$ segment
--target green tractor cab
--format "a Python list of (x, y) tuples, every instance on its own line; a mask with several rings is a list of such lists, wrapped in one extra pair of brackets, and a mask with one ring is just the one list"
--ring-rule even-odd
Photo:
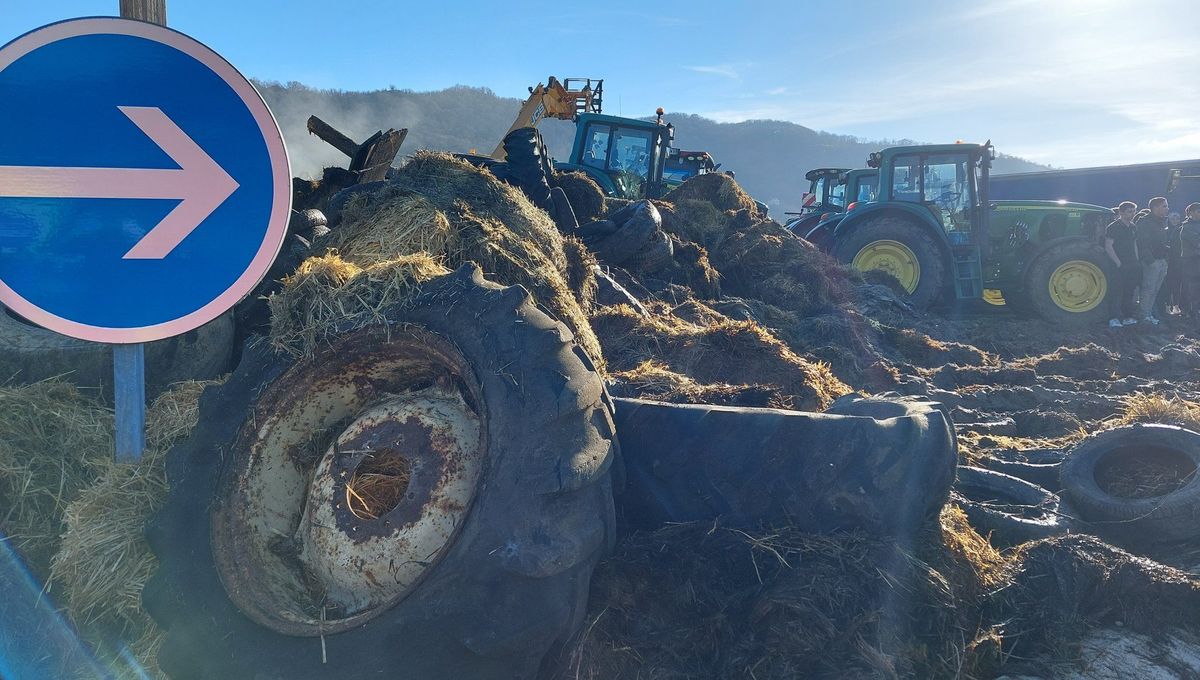
[(1107, 207), (1052, 201), (990, 201), (987, 196), (988, 176), (995, 153), (990, 143), (890, 147), (870, 155), (868, 165), (878, 171), (878, 193), (874, 200), (858, 204), (834, 224), (825, 225), (824, 245), (835, 257), (861, 270), (883, 270), (897, 279), (916, 308), (925, 308), (939, 302), (980, 300), (996, 304), (1005, 302), (1061, 324), (1080, 325), (1105, 319), (1104, 303), (1113, 266), (1097, 242), (1112, 213)]
[(794, 233), (822, 247), (827, 247), (827, 241), (836, 225), (842, 219), (846, 212), (875, 199), (878, 187), (878, 171), (874, 169), (855, 169), (842, 172), (838, 180), (840, 187), (834, 195), (846, 202), (845, 210), (832, 210), (802, 214), (788, 221), (784, 226)]
[(582, 171), (598, 183), (607, 195), (627, 199), (660, 198), (668, 189), (664, 176), (674, 137), (674, 125), (663, 123), (660, 108), (657, 121), (647, 121), (595, 113), (580, 113), (576, 120), (576, 133), (570, 159), (565, 163), (556, 163), (555, 168), (561, 171)]

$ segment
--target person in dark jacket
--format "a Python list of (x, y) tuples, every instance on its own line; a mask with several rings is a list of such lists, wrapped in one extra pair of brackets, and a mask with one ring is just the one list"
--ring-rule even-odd
[(1158, 294), (1167, 273), (1167, 259), (1169, 254), (1167, 243), (1169, 206), (1166, 197), (1154, 197), (1149, 203), (1150, 213), (1136, 223), (1135, 230), (1137, 250), (1142, 267), (1142, 275), (1140, 299), (1140, 309), (1143, 322), (1153, 325), (1159, 325), (1159, 321), (1154, 315), (1154, 309)]
[(1185, 209), (1185, 219), (1181, 225), (1179, 235), (1179, 258), (1181, 277), (1181, 307), (1185, 315), (1195, 319), (1200, 313), (1200, 203), (1192, 203)]
[(1183, 274), (1180, 261), (1180, 233), (1183, 216), (1176, 212), (1171, 212), (1167, 217), (1167, 224), (1166, 243), (1168, 251), (1166, 275), (1155, 304), (1155, 316), (1161, 319), (1166, 316), (1181, 313), (1182, 307), (1182, 286)]
[(1135, 292), (1141, 281), (1141, 268), (1138, 256), (1134, 227), (1132, 221), (1137, 211), (1137, 205), (1130, 201), (1124, 201), (1117, 207), (1117, 218), (1106, 227), (1104, 241), (1107, 254), (1117, 267), (1116, 281), (1109, 294), (1111, 313), (1110, 327), (1116, 328), (1137, 323), (1136, 317)]

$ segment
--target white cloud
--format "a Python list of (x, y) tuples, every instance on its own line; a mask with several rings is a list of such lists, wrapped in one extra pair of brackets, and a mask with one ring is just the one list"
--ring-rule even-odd
[(733, 79), (739, 79), (740, 75), (734, 65), (728, 64), (719, 64), (717, 65), (685, 66), (684, 68), (691, 71), (704, 74), (716, 75)]

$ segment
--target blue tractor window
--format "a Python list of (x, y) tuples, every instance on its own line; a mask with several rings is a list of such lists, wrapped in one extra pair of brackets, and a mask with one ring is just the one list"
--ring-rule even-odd
[(611, 128), (607, 126), (590, 125), (585, 139), (582, 160), (583, 164), (602, 170), (606, 167), (608, 159), (608, 150), (611, 132)]
[(614, 171), (630, 173), (644, 179), (649, 173), (652, 150), (653, 136), (649, 130), (625, 129), (618, 128), (615, 132), (612, 148), (612, 156), (609, 160), (609, 169)]

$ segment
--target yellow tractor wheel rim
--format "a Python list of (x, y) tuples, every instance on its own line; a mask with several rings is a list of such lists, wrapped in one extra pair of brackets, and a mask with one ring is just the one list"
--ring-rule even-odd
[(1072, 313), (1082, 313), (1094, 309), (1104, 300), (1107, 289), (1107, 281), (1104, 272), (1094, 263), (1081, 260), (1073, 260), (1064, 263), (1054, 270), (1049, 279), (1048, 286), (1050, 297), (1059, 308)]
[(911, 249), (902, 243), (892, 240), (879, 240), (867, 244), (853, 257), (852, 266), (860, 271), (880, 270), (889, 273), (897, 279), (909, 294), (913, 293), (917, 288), (921, 274), (919, 261)]
[(992, 305), (1001, 306), (1006, 305), (1006, 302), (1000, 290), (994, 289), (984, 289), (982, 299), (987, 303)]

